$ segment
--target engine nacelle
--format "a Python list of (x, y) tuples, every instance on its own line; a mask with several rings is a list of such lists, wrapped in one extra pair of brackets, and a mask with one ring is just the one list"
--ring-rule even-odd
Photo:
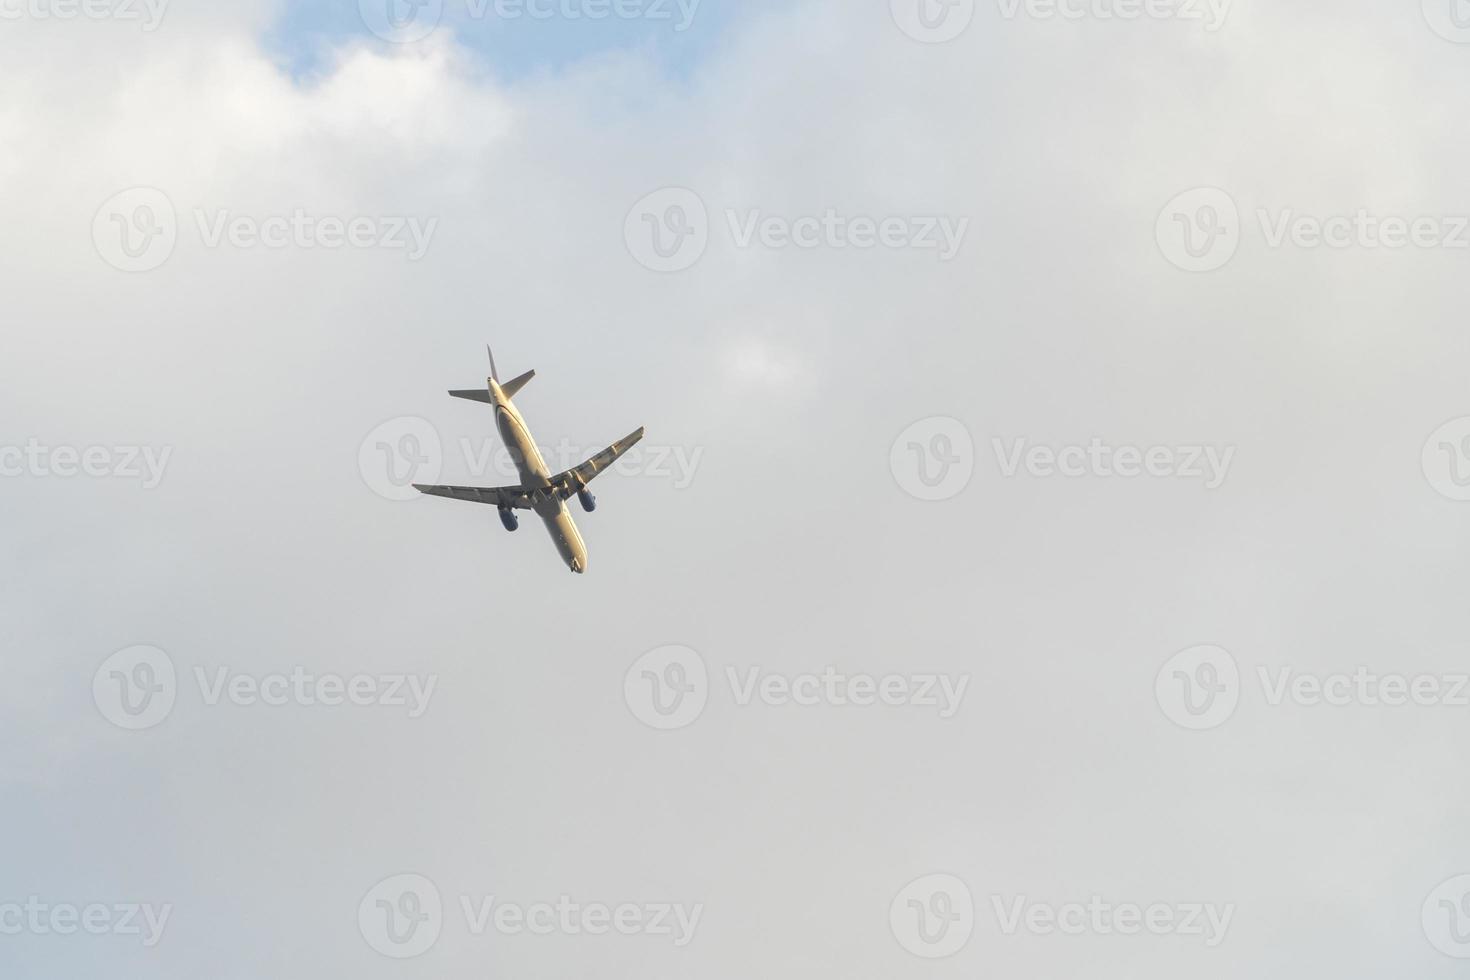
[(514, 511), (508, 508), (503, 508), (499, 510), (501, 522), (507, 531), (513, 532), (517, 530), (519, 525), (519, 521), (517, 516)]
[(582, 488), (577, 495), (580, 503), (584, 511), (590, 513), (596, 510), (596, 497), (589, 491)]

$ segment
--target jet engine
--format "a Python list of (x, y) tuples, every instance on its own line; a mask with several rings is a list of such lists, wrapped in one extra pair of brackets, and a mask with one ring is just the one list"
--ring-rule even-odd
[(506, 508), (501, 508), (499, 512), (501, 521), (506, 530), (512, 532), (516, 531), (519, 525), (519, 521), (517, 516), (512, 509)]
[(597, 505), (595, 496), (588, 490), (582, 488), (577, 495), (580, 503), (584, 511), (590, 513), (595, 511)]

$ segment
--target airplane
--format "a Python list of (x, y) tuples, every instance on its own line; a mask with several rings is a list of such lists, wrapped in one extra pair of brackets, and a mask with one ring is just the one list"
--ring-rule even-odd
[(499, 380), (492, 351), (488, 348), (491, 372), (485, 388), (449, 391), (452, 397), (489, 404), (495, 408), (497, 426), (521, 479), (520, 486), (487, 488), (414, 485), (422, 494), (497, 506), (504, 529), (514, 532), (520, 524), (515, 510), (532, 510), (543, 520), (560, 555), (574, 574), (585, 574), (587, 567), (586, 548), (565, 501), (576, 495), (585, 513), (596, 509), (596, 500), (587, 486), (644, 437), (643, 426), (573, 469), (552, 476), (513, 399), (536, 375), (534, 370), (503, 384)]

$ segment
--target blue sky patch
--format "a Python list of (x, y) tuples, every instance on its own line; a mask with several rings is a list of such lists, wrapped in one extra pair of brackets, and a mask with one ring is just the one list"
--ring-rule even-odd
[(322, 0), (313, 4), (291, 4), (266, 38), (267, 45), (297, 76), (309, 74), (320, 64), (323, 52), (355, 38), (377, 43), (415, 43), (440, 31), (452, 30), (462, 44), (484, 56), (493, 74), (508, 80), (560, 68), (610, 51), (634, 49), (652, 53), (672, 75), (687, 74), (711, 50), (740, 7), (736, 0)]

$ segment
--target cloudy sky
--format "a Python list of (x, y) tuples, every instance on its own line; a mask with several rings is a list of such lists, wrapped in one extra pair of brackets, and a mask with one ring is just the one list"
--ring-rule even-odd
[[(1470, 958), (1470, 794), (1461, 753), (1470, 733), (1470, 392), (1464, 296), (1470, 237), (1463, 93), (1470, 82), (1470, 10), (1452, 0), (319, 0), (0, 0), (0, 510), (5, 682), (0, 688), (0, 975), (23, 978), (748, 978), (1453, 978)], [(484, 383), (488, 342), (504, 376), (540, 372), (517, 401), (558, 470), (643, 424), (646, 442), (597, 483), (598, 511), (577, 514), (591, 568), (571, 576), (534, 520), (507, 535), (492, 509), (414, 495), (408, 483), (513, 484), (487, 408), (445, 394)]]

